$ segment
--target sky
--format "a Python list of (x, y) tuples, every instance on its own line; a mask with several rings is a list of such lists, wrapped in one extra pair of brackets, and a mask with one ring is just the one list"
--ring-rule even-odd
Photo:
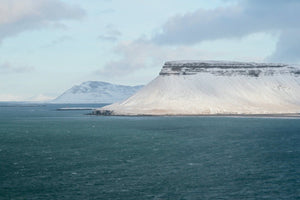
[(86, 81), (104, 81), (116, 84), (135, 85), (146, 84), (157, 76), (164, 62), (171, 60), (220, 60), (261, 62), (300, 63), (300, 0), (189, 0), (126, 0), (0, 0), (0, 101), (40, 101), (52, 99), (71, 87)]

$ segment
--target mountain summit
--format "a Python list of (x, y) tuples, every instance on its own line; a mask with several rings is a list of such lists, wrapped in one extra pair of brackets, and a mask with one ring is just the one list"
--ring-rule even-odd
[(82, 84), (74, 86), (52, 101), (52, 103), (113, 103), (125, 100), (136, 92), (144, 86), (133, 86), (117, 85), (105, 82), (95, 81), (89, 81), (87, 82), (83, 82)]
[(300, 113), (300, 69), (297, 65), (244, 62), (204, 61), (172, 61), (165, 63), (158, 77), (157, 77), (141, 90), (126, 100), (120, 103), (116, 103), (102, 108), (95, 111), (96, 114), (129, 115), (199, 115), (222, 114), (277, 114)]

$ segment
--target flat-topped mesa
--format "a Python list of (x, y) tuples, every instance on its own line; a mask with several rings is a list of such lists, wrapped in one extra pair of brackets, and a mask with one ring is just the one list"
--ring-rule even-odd
[(298, 65), (280, 64), (274, 64), (247, 62), (199, 61), (175, 61), (171, 62), (166, 62), (161, 70), (160, 75), (135, 94), (123, 102), (117, 103), (95, 110), (93, 114), (102, 115), (219, 115), (243, 115), (282, 114), (294, 114), (298, 115), (300, 112), (300, 68)]
[(193, 75), (201, 72), (208, 73), (221, 76), (228, 76), (243, 75), (248, 76), (257, 77), (262, 74), (265, 75), (284, 74), (289, 73), (299, 75), (300, 71), (296, 68), (287, 64), (269, 63), (242, 62), (218, 61), (167, 61), (164, 65), (159, 75)]

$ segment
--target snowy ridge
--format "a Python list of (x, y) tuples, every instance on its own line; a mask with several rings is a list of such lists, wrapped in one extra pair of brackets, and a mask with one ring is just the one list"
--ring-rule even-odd
[(288, 66), (288, 64), (278, 63), (265, 63), (247, 62), (230, 61), (214, 60), (180, 60), (178, 61), (169, 61), (165, 62), (164, 66), (188, 66), (209, 66), (207, 67), (213, 66), (217, 67), (228, 66), (229, 68), (236, 67), (251, 67), (270, 66)]
[[(227, 114), (277, 114), (300, 113), (300, 73), (298, 66), (292, 66), (283, 64), (246, 63), (236, 62), (207, 62), (201, 61), (193, 62), (195, 65), (191, 67), (191, 62), (181, 61), (179, 62), (166, 62), (159, 76), (138, 92), (123, 102), (110, 105), (95, 111), (96, 114), (128, 115), (194, 115)], [(255, 70), (261, 70), (255, 75)]]
[(135, 86), (115, 85), (110, 83), (97, 81), (89, 81), (87, 82), (83, 82), (82, 84), (74, 86), (52, 101), (51, 103), (112, 103), (125, 100), (136, 92), (144, 86)]
[(201, 72), (211, 73), (217, 75), (223, 75), (230, 76), (237, 75), (254, 76), (258, 77), (261, 73), (265, 75), (283, 74), (288, 73), (300, 74), (300, 72), (297, 68), (290, 66), (286, 64), (266, 63), (243, 62), (209, 61), (170, 61), (165, 63), (159, 75), (192, 75)]

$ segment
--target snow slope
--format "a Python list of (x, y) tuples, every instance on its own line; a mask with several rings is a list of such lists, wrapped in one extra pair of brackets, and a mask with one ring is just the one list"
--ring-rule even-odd
[(95, 81), (89, 81), (87, 82), (83, 82), (82, 84), (74, 86), (52, 101), (51, 103), (112, 103), (125, 100), (132, 95), (142, 88), (142, 86), (134, 86), (116, 85), (105, 82)]
[(216, 114), (275, 114), (300, 113), (300, 70), (298, 66), (292, 66), (284, 64), (253, 63), (233, 62), (207, 61), (175, 61), (171, 62), (166, 62), (159, 76), (138, 92), (123, 102), (110, 105), (95, 111), (96, 114), (131, 115), (193, 115)]

